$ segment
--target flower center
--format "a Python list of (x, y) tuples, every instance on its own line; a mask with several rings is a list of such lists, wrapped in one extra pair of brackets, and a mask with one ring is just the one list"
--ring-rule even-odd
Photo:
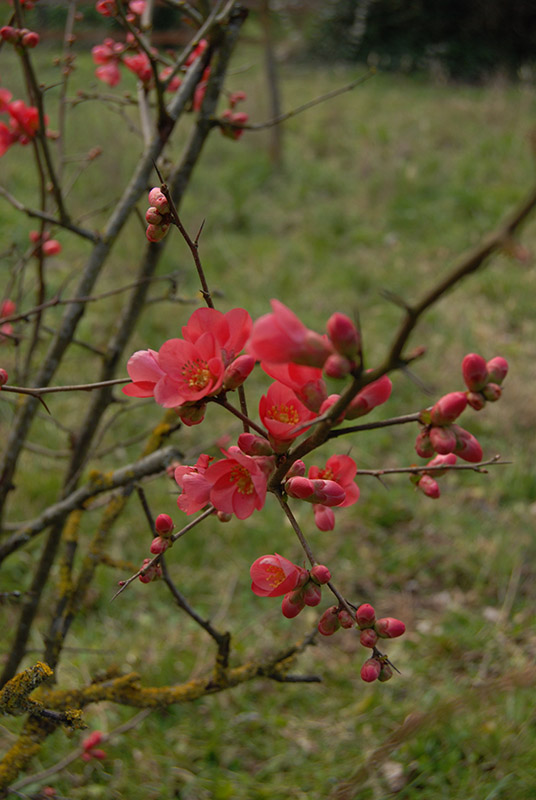
[(183, 366), (181, 371), (184, 379), (190, 388), (201, 390), (205, 388), (211, 379), (211, 374), (206, 361), (198, 358), (193, 361), (189, 360)]
[(265, 565), (264, 568), (266, 576), (266, 582), (273, 588), (275, 588), (281, 584), (285, 580), (285, 576), (284, 572), (282, 568), (275, 565)]
[(236, 483), (236, 490), (241, 494), (251, 495), (254, 491), (254, 486), (250, 475), (246, 468), (240, 465), (237, 465), (232, 468), (230, 475), (230, 481)]
[(295, 425), (300, 422), (300, 417), (298, 412), (293, 405), (282, 404), (278, 406), (274, 405), (268, 410), (267, 415), (268, 418), (287, 424)]
[(332, 470), (331, 469), (326, 467), (325, 469), (319, 471), (318, 477), (325, 480), (331, 480), (337, 482), (337, 480)]

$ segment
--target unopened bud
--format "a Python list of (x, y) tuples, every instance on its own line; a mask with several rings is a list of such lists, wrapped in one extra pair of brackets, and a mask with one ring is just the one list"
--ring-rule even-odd
[(171, 543), (169, 539), (158, 536), (153, 539), (150, 548), (150, 552), (154, 555), (159, 555), (166, 551)]
[(429, 432), (430, 442), (436, 453), (443, 454), (447, 454), (453, 452), (456, 446), (457, 441), (454, 432), (448, 427), (442, 427), (432, 426)]
[(307, 606), (316, 606), (321, 602), (322, 596), (321, 587), (310, 581), (303, 590), (303, 600)]
[(351, 359), (355, 359), (359, 355), (360, 345), (360, 335), (355, 325), (349, 317), (339, 312), (335, 312), (329, 319), (327, 323), (327, 332), (337, 352)]
[(489, 381), (501, 385), (508, 372), (508, 362), (504, 358), (497, 356), (488, 361), (487, 364), (488, 377)]
[(478, 392), (485, 386), (488, 381), (488, 371), (486, 363), (483, 357), (474, 353), (472, 353), (465, 356), (462, 362), (462, 372), (464, 380), (469, 390), (474, 392)]
[(150, 242), (155, 243), (161, 241), (166, 235), (169, 229), (169, 225), (167, 224), (161, 225), (149, 224), (146, 230), (146, 237)]
[(237, 442), (238, 446), (246, 455), (253, 456), (271, 455), (273, 452), (272, 448), (268, 440), (263, 437), (250, 433), (243, 433), (239, 435)]
[(159, 225), (163, 222), (163, 218), (156, 207), (152, 206), (147, 209), (145, 216), (146, 222), (150, 224)]
[(255, 358), (247, 354), (243, 354), (230, 363), (225, 370), (223, 380), (223, 388), (227, 390), (234, 390), (243, 384), (252, 371), (255, 365)]
[(333, 635), (340, 627), (340, 622), (338, 616), (338, 606), (332, 606), (323, 613), (318, 623), (318, 629), (319, 633), (325, 636)]
[(186, 403), (176, 408), (175, 410), (184, 424), (189, 427), (199, 424), (203, 421), (206, 410), (206, 404), (199, 405)]
[(415, 449), (418, 455), (424, 458), (429, 458), (434, 455), (435, 451), (432, 445), (430, 438), (429, 431), (427, 430), (422, 430), (418, 435), (416, 439), (415, 445)]
[(289, 496), (307, 501), (311, 503), (324, 505), (330, 507), (340, 505), (346, 499), (346, 493), (342, 486), (334, 481), (330, 480), (316, 479), (311, 479), (303, 477), (294, 477), (287, 480), (285, 484), (285, 489)]
[(360, 637), (360, 642), (364, 647), (373, 648), (376, 644), (378, 640), (378, 635), (373, 628), (366, 628), (361, 630)]
[(336, 379), (340, 379), (346, 377), (351, 371), (355, 364), (355, 363), (342, 354), (334, 354), (329, 356), (324, 365), (324, 371), (327, 376)]
[(286, 474), (285, 479), (288, 479), (292, 477), (304, 477), (306, 470), (306, 466), (303, 460), (297, 459), (292, 465)]
[(495, 402), (501, 397), (502, 393), (502, 389), (500, 385), (496, 383), (489, 383), (483, 390), (483, 394), (486, 399), (491, 402)]
[(437, 481), (428, 475), (423, 475), (415, 486), (427, 496), (433, 499), (439, 498), (440, 494), (440, 489)]
[(301, 588), (300, 590), (289, 593), (284, 596), (282, 602), (282, 606), (281, 606), (283, 615), (287, 618), (293, 618), (301, 612), (305, 606), (305, 602)]
[(385, 375), (364, 387), (351, 402), (346, 411), (345, 418), (351, 420), (367, 414), (376, 407), (386, 402), (390, 397), (392, 390), (392, 383), (389, 376)]
[(216, 515), (219, 521), (223, 523), (225, 523), (229, 522), (233, 518), (233, 514), (220, 511), (218, 511)]
[(362, 666), (360, 674), (363, 681), (368, 682), (372, 682), (378, 679), (381, 671), (382, 666), (379, 660), (375, 658), (371, 658), (366, 661)]
[(365, 603), (360, 606), (359, 607), (356, 612), (356, 620), (358, 625), (360, 629), (370, 628), (374, 625), (375, 619), (375, 611), (373, 607), (369, 604)]
[(482, 392), (476, 392), (469, 391), (467, 394), (467, 399), (468, 403), (474, 410), (478, 411), (483, 409), (486, 404), (486, 400)]
[(32, 48), (36, 47), (40, 40), (39, 34), (37, 32), (29, 31), (22, 36), (21, 43), (24, 47)]
[(163, 535), (171, 533), (174, 527), (173, 521), (169, 515), (162, 513), (157, 516), (155, 520), (155, 529), (159, 534)]
[(389, 680), (393, 677), (393, 671), (391, 667), (388, 663), (384, 662), (383, 661), (378, 679), (381, 682), (385, 682)]
[(343, 628), (347, 629), (351, 628), (355, 626), (355, 619), (353, 615), (349, 613), (349, 611), (345, 608), (343, 608), (338, 611), (338, 619), (340, 624)]
[(6, 370), (2, 368), (0, 368), (0, 387), (8, 383), (8, 374)]
[(377, 619), (374, 625), (374, 629), (381, 638), (396, 638), (405, 633), (405, 626), (403, 622), (395, 618), (386, 617), (386, 618)]
[[(439, 455), (435, 456), (432, 460), (428, 462), (427, 467), (436, 467), (443, 466), (447, 467), (452, 466), (456, 464), (457, 458), (454, 453), (443, 455)], [(445, 474), (449, 470), (447, 469), (443, 470), (434, 470), (429, 473), (425, 473), (435, 478), (439, 477)]]
[(331, 579), (331, 574), (328, 568), (324, 565), (317, 564), (309, 572), (311, 580), (320, 585), (327, 584)]
[(165, 196), (159, 187), (155, 187), (150, 191), (148, 196), (149, 204), (157, 209), (161, 215), (169, 213), (170, 210), (168, 202)]
[(477, 439), (470, 433), (459, 426), (455, 425), (453, 427), (457, 440), (457, 446), (454, 452), (463, 459), (469, 462), (474, 463), (481, 461), (483, 456), (482, 449)]
[(452, 423), (465, 410), (467, 403), (467, 398), (465, 392), (452, 392), (440, 398), (432, 408), (430, 412), (430, 420), (433, 425), (443, 426)]

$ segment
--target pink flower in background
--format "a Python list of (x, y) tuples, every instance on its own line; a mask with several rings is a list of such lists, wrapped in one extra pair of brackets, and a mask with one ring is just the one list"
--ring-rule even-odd
[(262, 362), (261, 367), (268, 375), (280, 383), (290, 388), (301, 402), (311, 411), (318, 412), (327, 395), (326, 385), (322, 377), (322, 370), (317, 367), (304, 366), (291, 363), (276, 363)]
[(95, 731), (84, 739), (82, 743), (83, 753), (80, 755), (83, 760), (88, 761), (94, 758), (100, 760), (105, 759), (107, 755), (105, 751), (96, 747), (102, 741), (103, 735), (100, 731)]
[(172, 339), (165, 342), (160, 349), (158, 355), (158, 365), (166, 374), (157, 384), (154, 395), (156, 402), (166, 408), (176, 407), (217, 393), (222, 384), (224, 368), (220, 347), (211, 333), (203, 333), (194, 344), (181, 339)]
[(122, 60), (125, 66), (138, 77), (141, 82), (147, 87), (152, 81), (153, 75), (149, 58), (144, 51), (131, 56), (124, 56)]
[(308, 576), (308, 571), (277, 554), (271, 555), (265, 555), (258, 558), (254, 561), (250, 569), (250, 573), (252, 580), (252, 590), (256, 595), (272, 597), (285, 595), (295, 589), (298, 585), (304, 583)]
[(222, 451), (226, 458), (210, 466), (205, 473), (205, 479), (211, 484), (210, 501), (217, 510), (227, 513), (234, 513), (240, 520), (248, 517), (256, 510), (260, 510), (264, 505), (267, 487), (267, 475), (263, 468), (265, 461), (245, 455), (238, 446), (232, 446), (226, 451)]
[(133, 397), (153, 397), (156, 384), (163, 378), (165, 374), (158, 364), (158, 353), (150, 349), (135, 352), (130, 358), (127, 363), (127, 370), (132, 382), (121, 389), (125, 395)]
[(183, 491), (177, 500), (177, 504), (180, 509), (189, 515), (204, 508), (210, 501), (210, 491), (213, 485), (205, 479), (205, 473), (209, 465), (213, 458), (205, 454), (201, 454), (195, 466), (179, 466), (175, 469), (174, 477), (178, 485)]
[(282, 363), (291, 362), (306, 366), (321, 367), (332, 352), (331, 346), (327, 338), (307, 328), (291, 310), (274, 298), (271, 302), (273, 313), (262, 316), (254, 323), (251, 337), (248, 343), (248, 351), (259, 360), (274, 363)]
[(182, 329), (182, 334), (185, 340), (194, 344), (205, 333), (211, 333), (219, 344), (223, 361), (226, 366), (238, 355), (243, 348), (251, 332), (252, 322), (250, 315), (245, 309), (235, 308), (226, 313), (210, 308), (200, 308), (193, 313), (186, 324)]
[(275, 449), (281, 451), (286, 450), (295, 438), (305, 432), (306, 428), (296, 431), (295, 428), (305, 422), (314, 419), (317, 415), (302, 404), (291, 389), (276, 381), (269, 388), (266, 394), (262, 396), (259, 405), (259, 414), (263, 424), (268, 431)]

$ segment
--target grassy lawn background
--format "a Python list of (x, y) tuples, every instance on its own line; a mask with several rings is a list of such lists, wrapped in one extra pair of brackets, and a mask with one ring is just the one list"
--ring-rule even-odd
[[(395, 748), (384, 764), (359, 777), (347, 797), (371, 800), (395, 796), (406, 800), (532, 798), (536, 793), (534, 687), (478, 690), (494, 677), (514, 675), (534, 663), (536, 477), (533, 466), (535, 371), (534, 268), (501, 255), (430, 311), (410, 341), (428, 349), (412, 370), (432, 395), (401, 374), (393, 375), (394, 395), (370, 420), (418, 410), (445, 392), (462, 388), (460, 365), (465, 352), (505, 356), (512, 365), (502, 400), (479, 414), (467, 410), (462, 421), (481, 441), (486, 457), (499, 453), (513, 464), (483, 474), (461, 473), (443, 477), (438, 502), (416, 494), (405, 476), (392, 477), (385, 486), (362, 477), (360, 503), (340, 513), (334, 533), (316, 532), (307, 504), (293, 506), (320, 560), (328, 564), (349, 599), (372, 602), (380, 614), (404, 618), (409, 633), (386, 649), (402, 673), (386, 685), (364, 685), (358, 672), (367, 655), (353, 634), (343, 631), (304, 653), (297, 672), (322, 675), (323, 684), (286, 686), (262, 680), (186, 706), (153, 713), (134, 730), (107, 743), (108, 759), (101, 764), (78, 762), (48, 781), (65, 797), (204, 800), (322, 799), (369, 762), (372, 753), (412, 714), (430, 712), (429, 721)], [(386, 350), (401, 311), (381, 294), (387, 289), (411, 302), (448, 271), (458, 255), (479, 241), (528, 192), (534, 171), (528, 136), (536, 120), (533, 86), (496, 84), (485, 87), (435, 85), (422, 79), (379, 75), (361, 87), (290, 121), (284, 128), (284, 169), (274, 172), (267, 156), (267, 133), (246, 134), (238, 144), (214, 133), (182, 207), (183, 220), (191, 232), (206, 218), (200, 253), (220, 310), (244, 305), (254, 317), (269, 311), (269, 297), (279, 297), (309, 325), (321, 331), (333, 310), (360, 315), (368, 364), (373, 366)], [(283, 647), (314, 627), (318, 611), (308, 608), (293, 622), (282, 619), (277, 601), (252, 596), (247, 568), (256, 556), (275, 551), (299, 561), (301, 550), (270, 497), (264, 510), (244, 522), (208, 523), (188, 535), (168, 555), (173, 577), (195, 607), (233, 635), (235, 661)], [(165, 685), (203, 674), (212, 664), (212, 643), (173, 607), (163, 584), (135, 585), (110, 606), (117, 579), (127, 576), (101, 567), (85, 614), (73, 625), (58, 675), (59, 686), (84, 684), (110, 663), (139, 671), (145, 684)], [(71, 115), (72, 152), (81, 154), (96, 144), (104, 148), (101, 159), (79, 179), (72, 194), (73, 208), (87, 211), (115, 199), (140, 151), (139, 142), (114, 112), (95, 113), (95, 104), (80, 104)], [(128, 353), (175, 337), (195, 306), (198, 286), (184, 243), (173, 233), (160, 273), (178, 272), (178, 294), (191, 304), (164, 302), (149, 305)], [(362, 469), (415, 463), (413, 425), (363, 434), (322, 452), (350, 452)], [(62, 478), (56, 462), (28, 451), (20, 462), (20, 492), (11, 507), (13, 520), (31, 517), (53, 500)], [(285, 109), (353, 80), (358, 71), (285, 65), (280, 69)], [(254, 48), (236, 56), (228, 88), (248, 92), (247, 110), (256, 122), (267, 118), (261, 59)], [(101, 291), (126, 284), (135, 272), (144, 234), (141, 224), (131, 220), (97, 286)], [(135, 498), (116, 530), (110, 553), (138, 564), (147, 553), (150, 536)], [(184, 452), (215, 451), (216, 438), (240, 430), (220, 409), (212, 408), (202, 428), (182, 429), (175, 438)], [(36, 203), (28, 155), (14, 149), (2, 160), (3, 182), (24, 201)], [(78, 336), (99, 346), (106, 342), (123, 301), (121, 295), (102, 302), (99, 313), (87, 313)], [(121, 415), (102, 441), (103, 448), (157, 423), (162, 410), (144, 405)], [(60, 233), (64, 251), (50, 266), (51, 292), (84, 264), (84, 246)], [(6, 561), (1, 590), (25, 589), (36, 553), (29, 549)], [(133, 711), (103, 704), (86, 709), (89, 728), (110, 731), (133, 716)], [(146, 486), (153, 512), (167, 512), (181, 525), (172, 483), (162, 479)], [(98, 360), (73, 349), (56, 380), (92, 379)], [(2, 202), (1, 238), (26, 246), (29, 224)], [(80, 740), (57, 732), (34, 763), (35, 772), (54, 763)], [(54, 398), (50, 411), (68, 425), (75, 425), (89, 399)], [(38, 659), (55, 592), (49, 587), (25, 666)], [(38, 419), (31, 440), (49, 448), (66, 447), (54, 426)], [(124, 446), (94, 463), (109, 470), (138, 457), (139, 446)], [(21, 720), (7, 721), (0, 729), (3, 750), (11, 743)], [(268, 381), (259, 375), (248, 395), (252, 412)], [(85, 516), (81, 554), (99, 518), (98, 511)], [(16, 606), (1, 607), (6, 632), (17, 623)], [(530, 220), (521, 239), (529, 249), (536, 246), (536, 224)], [(92, 66), (82, 63), (72, 86), (84, 85)], [(11, 406), (1, 404), (0, 425), (9, 426)]]

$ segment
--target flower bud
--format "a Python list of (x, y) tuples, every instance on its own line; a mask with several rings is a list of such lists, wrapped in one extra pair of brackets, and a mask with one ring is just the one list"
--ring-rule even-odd
[(375, 619), (375, 612), (373, 607), (369, 604), (365, 603), (360, 606), (359, 607), (356, 612), (356, 620), (359, 628), (362, 629), (366, 628), (370, 628), (374, 625)]
[(457, 425), (452, 426), (457, 439), (457, 446), (454, 452), (463, 459), (472, 463), (476, 463), (482, 460), (482, 449), (477, 439), (469, 432)]
[(246, 455), (253, 456), (271, 455), (273, 451), (268, 440), (263, 437), (250, 433), (243, 433), (239, 435), (237, 442), (238, 446)]
[(371, 682), (375, 681), (379, 677), (381, 670), (382, 665), (378, 659), (374, 658), (370, 658), (362, 666), (360, 674), (363, 681), (367, 682)]
[(483, 390), (483, 394), (486, 399), (491, 402), (495, 402), (501, 397), (502, 393), (502, 389), (500, 385), (496, 383), (489, 383)]
[(378, 640), (378, 635), (373, 628), (366, 628), (361, 630), (360, 637), (360, 643), (365, 647), (374, 648)]
[(303, 477), (294, 477), (287, 480), (285, 484), (285, 491), (292, 497), (316, 504), (325, 505), (329, 507), (340, 505), (346, 498), (346, 493), (342, 486), (334, 481), (330, 480), (316, 479), (311, 479)]
[(288, 479), (292, 477), (304, 477), (306, 470), (306, 465), (302, 460), (298, 459), (292, 465), (286, 474), (285, 479)]
[(335, 312), (329, 319), (327, 323), (327, 332), (337, 352), (353, 360), (359, 355), (360, 345), (360, 335), (355, 325), (349, 317), (339, 312)]
[(223, 380), (223, 388), (226, 390), (234, 390), (243, 384), (252, 371), (256, 362), (254, 357), (246, 354), (243, 354), (230, 363), (225, 370)]
[(476, 392), (469, 391), (467, 394), (467, 399), (468, 403), (474, 410), (478, 411), (484, 408), (486, 404), (486, 400), (482, 392)]
[(324, 565), (316, 564), (309, 572), (311, 580), (320, 585), (327, 584), (331, 579), (331, 574), (328, 568)]
[(433, 499), (439, 498), (440, 494), (440, 490), (436, 480), (428, 475), (423, 475), (415, 486), (427, 496)]
[(462, 362), (462, 372), (464, 380), (469, 390), (474, 392), (478, 392), (485, 386), (488, 381), (488, 371), (486, 363), (483, 357), (474, 353), (472, 353), (465, 356)]
[(467, 404), (467, 398), (465, 392), (451, 392), (439, 399), (432, 408), (430, 412), (430, 420), (433, 425), (441, 426), (451, 424), (463, 412)]
[[(162, 577), (162, 570), (160, 564), (153, 564), (144, 574), (140, 574), (139, 577), (140, 582), (144, 583), (148, 583), (158, 579)], [(151, 559), (147, 558), (143, 561), (141, 569), (145, 569), (150, 563)]]
[(146, 230), (146, 238), (151, 242), (155, 243), (160, 241), (164, 238), (170, 228), (168, 224), (161, 225), (149, 224)]
[(21, 41), (22, 46), (30, 48), (36, 47), (40, 40), (39, 34), (33, 31), (29, 31), (23, 35)]
[(454, 451), (456, 444), (456, 437), (453, 431), (448, 427), (442, 427), (432, 426), (429, 431), (430, 442), (436, 453), (443, 454), (448, 454)]
[(150, 552), (154, 555), (159, 555), (166, 551), (171, 544), (170, 540), (162, 537), (158, 536), (153, 539), (150, 548)]
[(322, 532), (334, 530), (335, 525), (335, 516), (333, 510), (324, 505), (318, 504), (313, 504), (313, 510), (316, 527)]
[(173, 521), (169, 515), (162, 513), (157, 516), (155, 520), (155, 530), (161, 535), (165, 535), (171, 533), (174, 527)]
[(159, 225), (163, 223), (163, 219), (157, 208), (150, 206), (147, 210), (145, 216), (146, 222), (150, 224)]
[(333, 635), (339, 628), (340, 624), (338, 616), (338, 606), (330, 606), (322, 615), (318, 623), (318, 629), (319, 633), (325, 636)]
[(166, 198), (159, 187), (154, 187), (149, 193), (148, 198), (150, 206), (155, 207), (161, 215), (169, 213), (170, 209)]
[[(429, 461), (426, 467), (436, 467), (444, 465), (447, 467), (456, 464), (457, 458), (455, 454), (452, 453), (444, 455), (438, 455), (434, 457), (431, 461)], [(449, 470), (447, 469), (443, 470), (434, 470), (429, 473), (425, 473), (435, 478), (439, 477), (445, 474)]]
[(349, 420), (355, 419), (367, 414), (376, 407), (386, 402), (390, 397), (392, 390), (392, 383), (389, 377), (386, 374), (377, 380), (369, 384), (359, 391), (355, 398), (351, 402), (346, 411), (345, 418)]
[(374, 629), (380, 638), (396, 638), (405, 633), (405, 626), (403, 622), (395, 618), (386, 617), (377, 620), (374, 624)]
[(0, 368), (0, 387), (8, 383), (8, 374), (6, 370), (2, 368)]
[(186, 403), (174, 409), (179, 416), (183, 424), (189, 427), (199, 424), (204, 420), (206, 409), (206, 404), (204, 403), (201, 405)]
[(341, 608), (338, 612), (338, 619), (340, 624), (343, 628), (347, 629), (351, 628), (355, 626), (355, 619), (353, 615), (345, 608)]
[(497, 356), (487, 362), (488, 379), (489, 381), (500, 385), (506, 376), (508, 371), (508, 362), (504, 358)]
[(339, 379), (346, 377), (351, 371), (354, 366), (354, 362), (350, 360), (345, 356), (340, 354), (334, 354), (329, 356), (324, 365), (324, 371), (326, 375), (332, 378)]
[(305, 606), (305, 602), (301, 588), (300, 590), (288, 593), (283, 598), (281, 607), (283, 615), (287, 618), (292, 618), (298, 615), (302, 611)]
[(387, 662), (383, 662), (381, 666), (381, 670), (379, 675), (378, 680), (382, 682), (385, 682), (389, 680), (393, 677), (393, 671), (391, 667)]
[(310, 581), (303, 590), (303, 598), (306, 605), (311, 606), (316, 606), (321, 602), (322, 596), (321, 587)]
[(216, 515), (216, 516), (220, 522), (225, 523), (229, 522), (233, 518), (233, 514), (220, 511), (218, 511)]
[(434, 455), (435, 451), (432, 445), (429, 432), (428, 430), (422, 430), (418, 435), (416, 439), (415, 446), (416, 451), (419, 456), (425, 458), (429, 458)]
[(50, 240), (43, 242), (41, 249), (44, 256), (51, 256), (56, 255), (60, 253), (62, 249), (60, 242), (54, 239), (50, 239)]

